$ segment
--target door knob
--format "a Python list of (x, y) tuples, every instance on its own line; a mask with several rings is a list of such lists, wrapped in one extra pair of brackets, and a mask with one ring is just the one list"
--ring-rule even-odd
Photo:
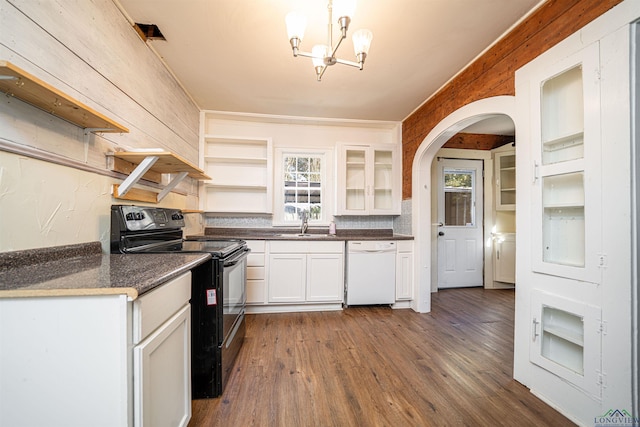
[(437, 234), (440, 236), (444, 236), (445, 234), (445, 233), (441, 231)]

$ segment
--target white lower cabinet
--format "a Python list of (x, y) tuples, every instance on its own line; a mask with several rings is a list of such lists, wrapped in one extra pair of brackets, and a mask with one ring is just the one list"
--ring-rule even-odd
[(190, 354), (190, 311), (191, 273), (187, 273), (132, 301), (125, 295), (102, 295), (4, 298), (0, 300), (0, 426), (106, 426), (186, 426), (191, 415)]
[(515, 233), (501, 233), (494, 241), (494, 280), (500, 282), (512, 284), (515, 284), (515, 264), (516, 248)]
[(396, 300), (410, 300), (413, 296), (413, 270), (414, 266), (413, 255), (413, 240), (397, 240), (396, 271)]
[[(191, 416), (190, 331), (190, 316), (191, 274), (186, 274), (156, 289), (134, 301), (134, 333), (133, 366), (134, 426), (165, 427), (186, 426)], [(142, 340), (135, 342), (138, 337)]]
[(268, 282), (268, 300), (269, 304), (308, 303), (342, 303), (344, 292), (344, 241), (334, 242), (317, 241), (313, 242), (287, 241), (269, 241)]

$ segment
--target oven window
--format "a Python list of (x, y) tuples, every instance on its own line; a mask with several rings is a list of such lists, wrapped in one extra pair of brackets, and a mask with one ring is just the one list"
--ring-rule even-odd
[(245, 288), (246, 278), (246, 256), (242, 260), (233, 265), (224, 267), (223, 272), (223, 336), (226, 337), (232, 328), (238, 315), (242, 313), (246, 300), (246, 292)]

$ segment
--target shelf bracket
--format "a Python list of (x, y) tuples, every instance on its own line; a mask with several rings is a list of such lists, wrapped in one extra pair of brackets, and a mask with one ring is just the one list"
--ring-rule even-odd
[(180, 172), (173, 178), (169, 184), (167, 184), (165, 188), (158, 194), (157, 198), (158, 202), (159, 202), (177, 186), (184, 178), (188, 176), (188, 172)]
[(118, 192), (119, 196), (124, 196), (142, 177), (157, 161), (160, 158), (157, 156), (147, 156), (122, 183), (118, 188)]

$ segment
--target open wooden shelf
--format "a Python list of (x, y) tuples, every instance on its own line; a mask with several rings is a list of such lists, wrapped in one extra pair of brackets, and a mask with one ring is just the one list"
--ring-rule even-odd
[[(159, 150), (155, 151), (144, 150), (129, 152), (113, 152), (106, 155), (111, 158), (109, 169), (130, 175), (121, 185), (113, 184), (113, 198), (156, 203), (160, 201), (187, 176), (199, 180), (207, 180), (211, 179), (205, 172), (178, 155), (173, 153)], [(170, 183), (159, 193), (151, 191), (132, 188), (142, 178), (158, 183), (161, 181), (161, 175), (165, 173), (176, 174)]]
[(18, 67), (7, 61), (0, 60), (0, 90), (10, 96), (15, 97), (79, 127), (95, 131), (106, 132), (128, 133), (129, 129), (105, 116)]

